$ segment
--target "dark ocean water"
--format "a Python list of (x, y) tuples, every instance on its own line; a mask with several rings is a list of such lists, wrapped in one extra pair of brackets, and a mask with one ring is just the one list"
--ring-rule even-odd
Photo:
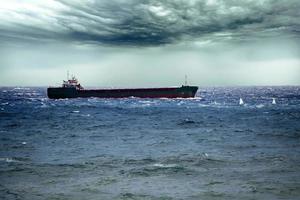
[[(137, 98), (115, 99), (104, 99), (90, 98), (86, 99), (50, 100), (46, 97), (46, 88), (0, 88), (0, 199), (88, 199), (205, 199), (300, 199), (300, 87), (250, 87), (232, 88), (221, 87), (217, 88), (200, 88), (197, 99), (141, 99)], [(244, 100), (245, 105), (239, 105), (240, 97)], [(276, 104), (272, 104), (272, 98), (276, 99)]]

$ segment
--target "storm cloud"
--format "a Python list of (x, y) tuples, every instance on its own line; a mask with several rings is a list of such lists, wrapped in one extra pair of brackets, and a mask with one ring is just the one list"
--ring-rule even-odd
[(34, 86), (49, 85), (59, 85), (68, 70), (78, 76), (83, 86), (120, 87), (155, 87), (178, 85), (183, 84), (185, 73), (189, 78), (189, 83), (200, 86), (209, 85), (300, 85), (300, 0), (294, 0), (71, 0), (10, 0), (0, 2), (0, 85), (12, 86), (19, 85)]
[(91, 43), (103, 45), (148, 46), (157, 46), (167, 44), (174, 44), (184, 41), (195, 41), (208, 40), (214, 42), (230, 40), (236, 42), (282, 36), (292, 38), (299, 38), (300, 24), (300, 0), (288, 0), (284, 1), (274, 0), (166, 0), (119, 0), (79, 1), (55, 0), (33, 1), (28, 1), (8, 1), (0, 3), (0, 38), (2, 42), (9, 41), (33, 41), (37, 42), (58, 41), (68, 41), (82, 43)]

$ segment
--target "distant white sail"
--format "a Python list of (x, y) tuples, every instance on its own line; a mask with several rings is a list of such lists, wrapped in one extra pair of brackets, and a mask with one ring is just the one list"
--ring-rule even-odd
[(240, 98), (239, 103), (239, 105), (243, 105), (244, 103), (242, 99), (243, 98)]
[(276, 104), (276, 101), (274, 97), (272, 100), (272, 104)]

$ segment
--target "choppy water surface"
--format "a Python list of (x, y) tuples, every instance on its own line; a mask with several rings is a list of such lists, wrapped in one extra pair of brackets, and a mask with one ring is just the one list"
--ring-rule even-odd
[[(45, 88), (0, 88), (0, 199), (152, 199), (299, 199), (300, 193), (300, 87), (245, 87), (241, 88), (200, 88), (197, 99), (140, 99), (136, 98), (118, 99), (99, 99), (95, 98), (60, 100), (50, 100), (46, 97)], [(239, 98), (244, 100), (245, 105), (239, 105)], [(276, 104), (272, 104), (272, 98), (275, 98)]]

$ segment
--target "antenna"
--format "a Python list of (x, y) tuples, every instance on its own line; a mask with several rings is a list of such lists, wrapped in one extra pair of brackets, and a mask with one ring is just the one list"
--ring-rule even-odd
[(187, 83), (187, 75), (185, 75), (185, 86), (189, 85)]
[(69, 70), (67, 70), (67, 80), (69, 80)]

